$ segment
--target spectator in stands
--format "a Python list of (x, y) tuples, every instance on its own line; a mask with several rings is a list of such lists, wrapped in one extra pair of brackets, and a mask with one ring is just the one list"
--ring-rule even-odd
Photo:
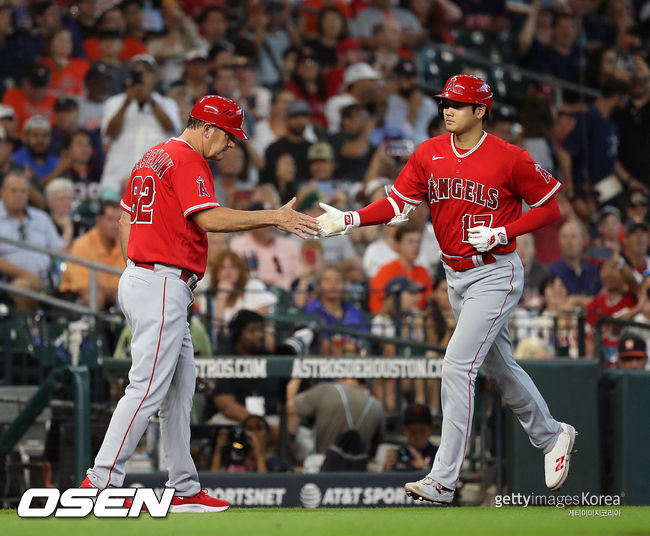
[(400, 46), (403, 38), (401, 25), (395, 20), (391, 18), (386, 18), (377, 24), (373, 30), (373, 57), (372, 64), (373, 68), (379, 72), (384, 80), (390, 79), (400, 59)]
[(398, 258), (382, 266), (370, 282), (369, 311), (375, 315), (381, 310), (385, 297), (384, 290), (388, 282), (395, 277), (402, 275), (409, 277), (414, 282), (424, 286), (425, 290), (420, 296), (418, 307), (423, 308), (425, 304), (425, 298), (432, 291), (432, 282), (427, 269), (415, 263), (420, 251), (422, 232), (419, 226), (409, 223), (397, 228), (394, 239)]
[(213, 87), (216, 94), (231, 99), (236, 99), (237, 93), (237, 76), (231, 59), (230, 63), (220, 66), (214, 72)]
[(201, 35), (209, 48), (215, 46), (233, 47), (228, 39), (229, 33), (229, 23), (227, 15), (223, 7), (216, 5), (207, 5), (197, 18), (198, 23)]
[[(602, 289), (596, 297), (586, 305), (585, 310), (587, 325), (593, 330), (596, 326), (597, 321), (603, 316), (609, 316), (619, 318), (633, 318), (639, 311), (636, 294), (638, 289), (638, 285), (633, 275), (620, 256), (616, 255), (611, 258), (603, 261), (600, 270), (600, 276)], [(604, 323), (601, 327), (601, 356), (607, 363), (614, 364), (618, 343), (620, 327)]]
[(6, 136), (12, 145), (13, 152), (21, 147), (22, 143), (17, 132), (17, 123), (15, 111), (11, 106), (4, 104), (0, 104), (0, 124), (3, 128)]
[(462, 11), (463, 15), (462, 24), (462, 29), (467, 32), (471, 31), (492, 34), (497, 34), (508, 29), (509, 23), (506, 10), (506, 3), (499, 0), (495, 1), (475, 0), (454, 0)]
[(310, 302), (316, 298), (315, 292), (317, 283), (317, 278), (324, 268), (326, 264), (323, 255), (323, 242), (317, 241), (303, 241), (301, 245), (300, 258), (300, 271), (298, 276), (292, 284), (293, 303), (297, 308), (302, 309)]
[(650, 134), (647, 126), (650, 121), (650, 69), (647, 62), (639, 55), (635, 55), (628, 95), (628, 99), (622, 108), (614, 112), (614, 120), (618, 123), (620, 137), (619, 152), (620, 163), (632, 176), (636, 178), (647, 187), (650, 185), (650, 153), (647, 149), (650, 145)]
[[(1, 201), (0, 208), (0, 235), (27, 244), (57, 251), (65, 246), (48, 215), (43, 211), (27, 205), (29, 188), (29, 180), (22, 170), (12, 170), (4, 178), (0, 192)], [(0, 243), (0, 275), (4, 280), (21, 289), (39, 291), (48, 284), (50, 257), (45, 254), (23, 249), (9, 244)], [(37, 302), (18, 294), (10, 294), (18, 311), (33, 311), (38, 307)]]
[(540, 264), (535, 258), (535, 240), (533, 234), (529, 233), (517, 237), (516, 251), (520, 257), (524, 270), (524, 289), (522, 297), (521, 305), (526, 308), (539, 308), (541, 301), (539, 294), (539, 288), (541, 283), (550, 276), (550, 271), (547, 266)]
[(304, 309), (305, 313), (318, 315), (320, 319), (321, 354), (337, 356), (346, 355), (358, 355), (361, 347), (361, 341), (349, 336), (342, 336), (338, 334), (333, 334), (327, 331), (326, 325), (337, 325), (360, 331), (367, 331), (368, 327), (361, 311), (354, 306), (344, 301), (344, 290), (345, 276), (337, 266), (329, 265), (322, 270), (317, 279), (316, 294), (317, 298), (309, 302)]
[(328, 95), (337, 95), (345, 90), (343, 81), (344, 73), (348, 66), (354, 63), (367, 62), (368, 58), (368, 54), (361, 44), (359, 40), (348, 37), (341, 40), (338, 44), (336, 50), (337, 63), (325, 75)]
[(292, 42), (298, 42), (296, 34), (289, 19), (293, 6), (276, 1), (267, 1), (259, 4), (251, 4), (248, 15), (239, 33), (247, 38), (259, 52), (259, 82), (267, 87), (278, 87), (287, 81), (284, 60)]
[(650, 244), (648, 233), (649, 230), (648, 225), (645, 221), (638, 223), (632, 220), (626, 224), (623, 245), (622, 255), (633, 273), (637, 283), (641, 283), (646, 275), (646, 271), (650, 268), (650, 256), (648, 256), (648, 248)]
[(47, 212), (55, 226), (58, 233), (63, 241), (65, 249), (69, 248), (74, 238), (78, 236), (78, 227), (76, 228), (73, 218), (74, 186), (72, 182), (66, 178), (56, 178), (48, 183), (44, 190)]
[(551, 272), (561, 278), (569, 295), (581, 296), (577, 301), (577, 305), (585, 306), (601, 289), (598, 265), (586, 263), (585, 254), (588, 238), (578, 220), (569, 220), (562, 225), (559, 234), (559, 243), (562, 254), (562, 258), (550, 266)]
[[(261, 279), (264, 283), (277, 286), (286, 291), (290, 290), (291, 284), (298, 275), (299, 263), (299, 247), (298, 243), (288, 238), (279, 235), (274, 227), (267, 227), (241, 233), (234, 237), (231, 241), (231, 249), (245, 259), (251, 276)], [(264, 205), (258, 203), (250, 205), (249, 210), (264, 210)]]
[(345, 106), (356, 103), (366, 107), (374, 102), (380, 87), (378, 81), (381, 80), (381, 75), (367, 63), (355, 63), (348, 66), (345, 70), (343, 78), (343, 83), (345, 87), (345, 92), (339, 95), (335, 95), (327, 100), (325, 107), (325, 115), (327, 120), (328, 130), (329, 134), (334, 134), (340, 131), (341, 123), (341, 111)]
[(413, 13), (406, 9), (399, 7), (392, 7), (390, 0), (370, 0), (369, 6), (358, 13), (352, 26), (353, 30), (353, 36), (359, 39), (367, 46), (372, 49), (376, 48), (376, 41), (373, 37), (373, 30), (381, 23), (388, 19), (393, 19), (400, 24), (400, 32), (402, 36), (401, 46), (406, 47), (416, 47), (421, 43), (425, 36), (424, 32), (418, 20)]
[(12, 152), (13, 146), (5, 128), (0, 124), (0, 177), (2, 177), (8, 173), (11, 168), (12, 164)]
[(123, 14), (125, 26), (125, 35), (130, 37), (138, 41), (145, 42), (147, 36), (145, 31), (144, 16), (145, 18), (142, 2), (139, 0), (124, 0), (120, 5)]
[(79, 104), (73, 97), (58, 97), (54, 109), (54, 124), (51, 134), (50, 153), (60, 157), (65, 143), (68, 137), (73, 133), (79, 130)]
[(307, 156), (309, 161), (310, 171), (308, 186), (314, 189), (322, 195), (330, 197), (336, 195), (339, 190), (338, 182), (333, 179), (333, 175), (336, 165), (334, 157), (334, 152), (331, 145), (326, 142), (316, 142), (308, 148)]
[(52, 34), (49, 40), (48, 49), (48, 55), (43, 59), (43, 63), (49, 68), (52, 74), (48, 88), (50, 92), (57, 96), (81, 96), (83, 93), (83, 82), (85, 74), (89, 68), (89, 64), (86, 60), (72, 57), (73, 51), (73, 41), (71, 32), (65, 28), (60, 28)]
[(579, 48), (577, 42), (577, 22), (573, 15), (558, 10), (554, 14), (552, 29), (552, 36), (550, 44), (544, 44), (537, 40), (535, 33), (537, 23), (536, 19), (540, 10), (540, 2), (534, 2), (527, 21), (523, 27), (518, 37), (519, 53), (522, 58), (522, 64), (527, 68), (573, 82), (578, 82), (578, 76), (581, 71)]
[(97, 61), (93, 62), (93, 66), (99, 67), (103, 68), (110, 81), (108, 90), (110, 95), (115, 95), (124, 91), (128, 75), (128, 62), (123, 61), (120, 56), (123, 45), (123, 36), (118, 30), (110, 29), (100, 29), (97, 38), (98, 39), (99, 55)]
[(215, 319), (219, 332), (225, 332), (229, 323), (239, 310), (245, 309), (262, 314), (268, 314), (277, 301), (277, 297), (269, 291), (261, 280), (250, 277), (249, 272), (244, 259), (232, 250), (225, 250), (218, 254), (211, 265), (209, 274), (210, 282), (210, 288), (216, 291), (214, 307)]
[(225, 152), (220, 160), (211, 164), (215, 180), (215, 194), (217, 199), (226, 206), (233, 207), (234, 205), (237, 192), (243, 189), (243, 183), (247, 181), (248, 177), (248, 161), (246, 152), (244, 148), (241, 144), (237, 144), (230, 150)]
[(24, 146), (13, 154), (13, 160), (16, 164), (26, 166), (32, 170), (38, 182), (44, 184), (58, 173), (57, 166), (59, 163), (59, 158), (49, 153), (51, 141), (51, 126), (49, 121), (45, 117), (36, 115), (27, 120), (24, 126), (23, 140)]
[[(71, 31), (73, 35), (73, 53), (75, 57), (79, 57), (83, 56), (83, 50), (80, 35), (75, 23), (70, 17), (62, 17), (61, 9), (55, 1), (46, 0), (28, 3), (28, 14), (24, 9), (17, 9), (17, 16), (24, 19), (20, 21), (25, 29), (25, 45), (28, 47), (31, 58), (38, 56), (44, 56), (47, 51), (47, 46), (49, 39), (55, 32), (64, 27)], [(28, 21), (31, 14), (32, 20)]]
[(639, 189), (632, 189), (629, 193), (629, 195), (626, 201), (625, 212), (626, 221), (633, 221), (636, 223), (642, 223), (647, 222), (648, 208), (648, 198), (644, 191)]
[[(80, 125), (86, 130), (97, 134), (98, 136), (104, 109), (104, 104), (109, 95), (112, 93), (110, 89), (111, 77), (107, 67), (99, 64), (94, 64), (87, 72), (84, 80), (85, 94), (79, 101), (80, 114), (79, 121)], [(121, 88), (114, 93), (121, 92)]]
[[(548, 99), (536, 97), (525, 99), (522, 115), (523, 141), (522, 147), (530, 153), (534, 161), (539, 164), (557, 178), (565, 179), (561, 173), (559, 165), (559, 156), (556, 146), (553, 141), (552, 136), (554, 121), (552, 106)], [(566, 182), (562, 185), (566, 191), (567, 187)]]
[(344, 13), (335, 5), (326, 6), (319, 12), (317, 18), (317, 35), (312, 38), (307, 38), (305, 44), (311, 48), (318, 59), (325, 74), (338, 64), (337, 51), (337, 47), (342, 38), (348, 33), (347, 28), (347, 23)]
[(191, 94), (192, 103), (205, 95), (210, 94), (214, 92), (210, 85), (210, 78), (208, 72), (208, 59), (207, 52), (202, 49), (192, 49), (185, 54), (184, 61), (184, 70), (182, 78), (175, 81), (171, 86), (184, 86), (188, 88)]
[[(433, 286), (432, 297), (430, 305), (430, 315), (431, 322), (427, 324), (427, 328), (430, 332), (427, 337), (427, 341), (431, 343), (446, 346), (454, 332), (456, 325), (456, 318), (453, 312), (449, 299), (446, 277), (438, 277)], [(439, 403), (432, 401), (431, 406), (437, 409), (439, 408)]]
[[(100, 13), (95, 26), (98, 34), (102, 35), (103, 31), (108, 30), (116, 33), (121, 36), (122, 46), (119, 55), (119, 60), (123, 62), (128, 62), (135, 56), (146, 53), (147, 49), (145, 45), (141, 40), (130, 35), (125, 35), (126, 23), (122, 12), (118, 4), (108, 4), (108, 7), (104, 6), (100, 9)], [(91, 36), (84, 40), (84, 48), (87, 59), (92, 62), (99, 60), (101, 55), (98, 36)]]
[(375, 126), (375, 118), (360, 104), (353, 103), (341, 108), (341, 128), (339, 132), (330, 136), (329, 142), (333, 147), (338, 165), (335, 172), (335, 177), (340, 180), (355, 181), (364, 176), (369, 164), (373, 151), (370, 141), (370, 136)]
[(207, 45), (201, 37), (192, 19), (184, 12), (180, 3), (176, 1), (163, 3), (162, 14), (164, 25), (164, 30), (161, 36), (150, 40), (147, 44), (148, 53), (155, 58), (161, 69), (161, 79), (163, 83), (169, 84), (180, 78), (182, 74), (184, 57), (189, 50), (198, 48), (207, 49)]
[(435, 0), (432, 2), (428, 0), (409, 0), (408, 4), (409, 10), (413, 13), (420, 23), (425, 33), (425, 40), (450, 44), (454, 41), (450, 31), (451, 27), (462, 20), (463, 13), (460, 7), (454, 2), (450, 0)]
[(434, 459), (438, 449), (429, 439), (433, 432), (433, 421), (429, 407), (422, 404), (413, 404), (406, 407), (404, 411), (403, 432), (406, 439), (406, 445), (399, 449), (392, 449), (387, 452), (384, 467), (384, 471), (423, 471), (429, 469)]
[(33, 60), (34, 51), (27, 46), (24, 32), (17, 32), (12, 23), (14, 19), (14, 7), (9, 3), (3, 3), (0, 7), (0, 86), (3, 90), (8, 87), (17, 86), (20, 82), (21, 75), (25, 65), (27, 65)]
[[(359, 421), (366, 407), (365, 415), (357, 430), (366, 448), (366, 453), (372, 458), (383, 438), (385, 427), (384, 412), (380, 402), (372, 396), (365, 385), (364, 380), (352, 379), (340, 379), (333, 382), (322, 382), (298, 394), (293, 398), (287, 398), (287, 409), (290, 421), (290, 431), (295, 430), (299, 418), (306, 419), (314, 419), (314, 431), (316, 442), (316, 453), (324, 454), (340, 435), (350, 429), (346, 413), (355, 425)], [(344, 394), (339, 393), (342, 388)]]
[(271, 93), (269, 89), (259, 84), (257, 78), (256, 66), (253, 59), (245, 56), (240, 56), (235, 58), (234, 62), (238, 83), (238, 95), (237, 102), (245, 107), (256, 122), (255, 128), (257, 125), (257, 121), (268, 118), (270, 111)]
[(628, 370), (644, 370), (647, 368), (648, 358), (646, 342), (643, 338), (632, 334), (625, 334), (619, 339), (618, 352), (616, 362), (617, 368)]
[[(276, 472), (281, 470), (280, 460), (268, 450), (271, 437), (271, 428), (264, 417), (257, 415), (250, 415), (241, 422), (241, 432), (244, 436), (240, 438), (233, 435), (233, 430), (223, 427), (218, 434), (210, 470), (215, 471), (240, 472), (255, 472), (259, 473)], [(233, 436), (238, 445), (234, 445), (232, 441)]]
[[(94, 227), (74, 241), (69, 251), (71, 255), (90, 261), (114, 267), (123, 271), (125, 265), (119, 241), (119, 221), (122, 211), (117, 201), (103, 201)], [(60, 287), (60, 292), (68, 292), (78, 297), (82, 305), (89, 306), (91, 293), (89, 268), (72, 262), (67, 262)], [(98, 271), (96, 275), (96, 305), (98, 310), (107, 310), (116, 305), (119, 275)]]
[[(222, 416), (236, 422), (243, 422), (250, 414), (265, 415), (273, 415), (277, 414), (281, 382), (280, 378), (272, 378), (250, 379), (218, 379), (213, 394), (213, 400), (217, 410)], [(226, 355), (247, 357), (262, 356), (267, 354), (264, 344), (264, 318), (256, 312), (241, 309), (231, 321), (229, 326), (230, 340), (231, 344), (227, 351)]]
[(280, 155), (288, 153), (293, 156), (296, 167), (298, 181), (306, 181), (309, 177), (309, 163), (307, 155), (310, 144), (305, 137), (305, 131), (309, 122), (311, 110), (307, 102), (300, 100), (295, 100), (287, 106), (286, 131), (285, 135), (269, 145), (265, 154), (265, 166), (260, 178), (261, 182), (277, 183), (274, 173), (276, 162)]
[[(406, 276), (397, 276), (389, 281), (384, 290), (386, 297), (379, 313), (373, 317), (370, 328), (372, 334), (381, 336), (423, 342), (426, 338), (423, 313), (418, 306), (419, 294), (425, 290), (424, 286), (416, 284)], [(395, 380), (374, 379), (373, 384), (373, 395), (381, 400), (387, 412), (392, 414), (395, 410)], [(381, 343), (375, 353), (388, 357), (393, 357), (398, 354), (396, 345), (392, 343)], [(416, 389), (424, 401), (424, 382), (416, 379)], [(396, 320), (401, 328), (397, 331)]]
[(269, 145), (285, 135), (287, 129), (286, 125), (287, 121), (286, 111), (288, 106), (294, 99), (293, 93), (287, 89), (281, 88), (274, 91), (271, 96), (269, 117), (255, 123), (255, 131), (251, 142), (254, 146), (258, 154), (264, 155)]
[(323, 75), (321, 64), (321, 58), (317, 56), (314, 50), (307, 46), (303, 46), (300, 51), (291, 81), (286, 83), (285, 87), (291, 90), (297, 99), (307, 102), (311, 111), (310, 117), (313, 122), (324, 129), (327, 129), (327, 121), (325, 117), (325, 104), (328, 98), (325, 81)]
[(102, 125), (102, 134), (110, 143), (101, 181), (103, 189), (110, 195), (119, 196), (122, 182), (129, 174), (134, 164), (148, 148), (167, 139), (171, 135), (179, 133), (180, 125), (177, 106), (174, 101), (155, 92), (154, 87), (157, 81), (155, 61), (150, 55), (134, 56), (130, 64), (129, 84), (125, 92), (111, 97), (106, 101)]
[(87, 201), (99, 201), (101, 192), (99, 183), (102, 171), (100, 163), (93, 155), (90, 135), (85, 130), (78, 130), (66, 138), (61, 155), (61, 160), (65, 165), (62, 169), (61, 175), (68, 178), (74, 183), (75, 191), (75, 202), (80, 203)]
[[(606, 205), (598, 212), (596, 224), (597, 235), (592, 241), (592, 246), (599, 248), (606, 248), (613, 252), (620, 252), (621, 248), (621, 244), (620, 240), (623, 229), (623, 225), (621, 213), (619, 209), (610, 205)], [(591, 249), (587, 251), (587, 255), (590, 256)]]
[(48, 121), (52, 119), (56, 97), (48, 93), (47, 89), (51, 78), (51, 72), (45, 65), (39, 62), (34, 62), (24, 71), (21, 86), (7, 89), (3, 97), (3, 103), (13, 108), (18, 122), (17, 129), (18, 134), (22, 134), (25, 122), (32, 116), (37, 115), (45, 117)]
[(608, 77), (600, 84), (601, 94), (587, 111), (578, 118), (575, 128), (563, 142), (563, 147), (571, 154), (574, 186), (583, 185), (600, 191), (599, 201), (603, 203), (615, 198), (620, 191), (620, 182), (628, 188), (635, 187), (646, 188), (623, 167), (618, 158), (618, 126), (612, 116), (616, 107), (620, 105), (625, 86), (616, 78)]
[(412, 60), (401, 60), (394, 69), (394, 73), (397, 78), (397, 91), (389, 95), (387, 108), (385, 116), (385, 122), (399, 126), (404, 132), (406, 137), (418, 145), (429, 138), (427, 129), (430, 122), (437, 114), (437, 106), (431, 97), (424, 94), (419, 87), (417, 67)]

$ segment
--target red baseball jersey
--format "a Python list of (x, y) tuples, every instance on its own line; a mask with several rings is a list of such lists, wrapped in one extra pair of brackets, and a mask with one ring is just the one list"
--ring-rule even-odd
[(131, 215), (131, 223), (127, 254), (133, 262), (161, 263), (179, 267), (203, 277), (207, 261), (207, 234), (188, 217), (193, 213), (209, 208), (219, 206), (215, 196), (212, 174), (206, 162), (190, 144), (177, 137), (152, 147), (133, 168), (126, 192), (121, 202), (121, 207)]
[[(524, 150), (486, 132), (475, 147), (466, 152), (455, 147), (453, 134), (448, 133), (428, 140), (419, 145), (395, 181), (392, 193), (407, 203), (419, 205), (425, 198), (430, 207), (434, 230), (442, 251), (446, 255), (467, 257), (478, 253), (468, 241), (468, 229), (476, 226), (501, 227), (518, 219), (522, 213), (522, 199), (532, 207), (540, 206), (558, 191), (561, 185)], [(517, 242), (513, 239), (505, 246), (497, 246), (491, 252), (498, 254), (508, 253), (515, 250)]]

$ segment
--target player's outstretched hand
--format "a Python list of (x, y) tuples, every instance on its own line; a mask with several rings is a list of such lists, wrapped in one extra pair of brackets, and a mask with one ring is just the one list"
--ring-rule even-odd
[(348, 234), (353, 228), (351, 212), (343, 212), (336, 208), (327, 204), (321, 202), (319, 205), (325, 212), (316, 218), (320, 222), (321, 228), (319, 234), (319, 238)]
[(321, 226), (317, 219), (296, 211), (293, 208), (296, 202), (295, 197), (277, 211), (279, 215), (278, 221), (276, 225), (277, 228), (296, 235), (304, 239), (318, 236)]
[(498, 245), (508, 245), (508, 239), (504, 227), (492, 228), (481, 226), (471, 228), (467, 230), (469, 234), (468, 239), (471, 245), (481, 253), (489, 251)]

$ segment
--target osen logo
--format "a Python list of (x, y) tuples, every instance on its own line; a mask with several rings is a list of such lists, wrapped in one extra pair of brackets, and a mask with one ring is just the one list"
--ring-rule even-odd
[(315, 484), (311, 483), (306, 483), (302, 488), (300, 492), (300, 500), (303, 507), (308, 508), (315, 508), (319, 507), (321, 503), (322, 495), (319, 487)]

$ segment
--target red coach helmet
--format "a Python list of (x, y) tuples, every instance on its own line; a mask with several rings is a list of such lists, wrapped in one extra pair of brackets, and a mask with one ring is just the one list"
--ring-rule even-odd
[(247, 135), (242, 128), (244, 113), (240, 106), (231, 100), (217, 95), (207, 95), (198, 100), (195, 104), (191, 112), (190, 116), (196, 119), (218, 127), (235, 136), (242, 139), (248, 139)]
[(493, 93), (489, 85), (482, 79), (472, 75), (461, 74), (450, 77), (446, 83), (442, 93), (434, 96), (434, 98), (447, 99), (459, 102), (483, 105), (487, 106), (488, 115), (490, 114), (493, 102)]

